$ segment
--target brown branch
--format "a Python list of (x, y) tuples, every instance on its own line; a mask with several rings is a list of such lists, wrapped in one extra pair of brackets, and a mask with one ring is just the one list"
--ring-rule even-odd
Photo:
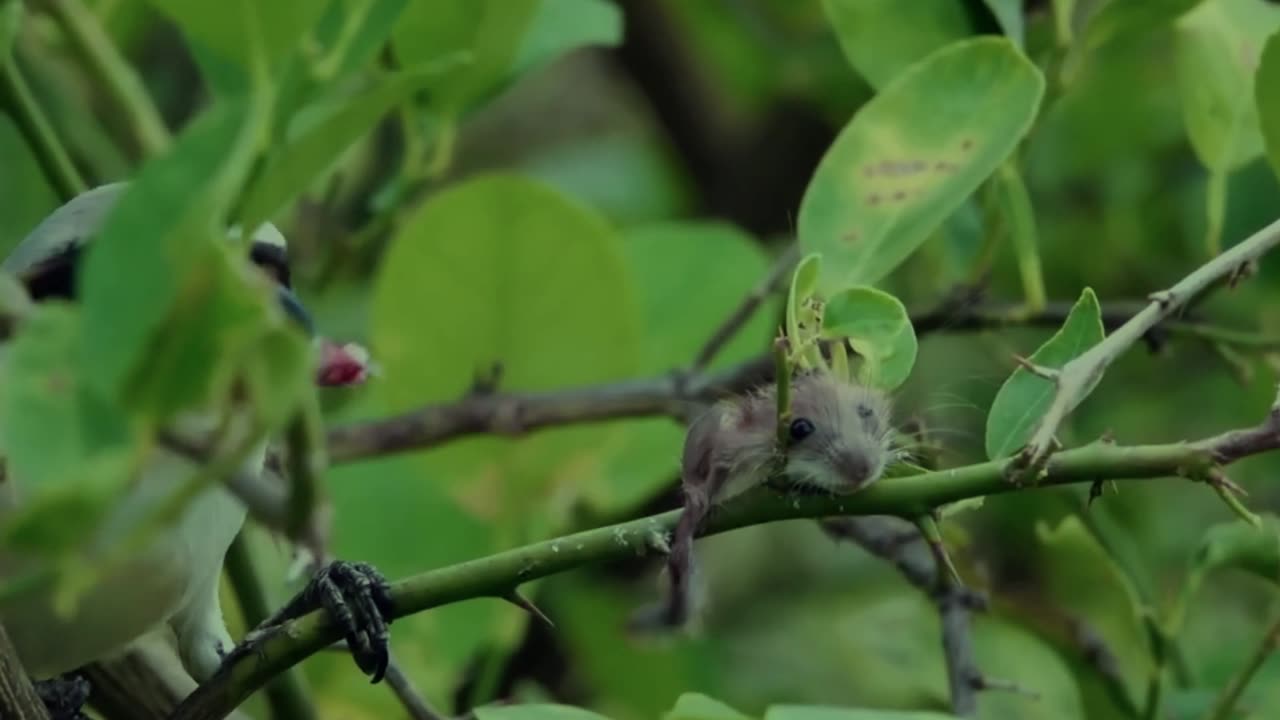
[(695, 358), (690, 368), (690, 372), (698, 372), (706, 368), (723, 348), (750, 318), (768, 296), (779, 289), (784, 283), (799, 257), (799, 244), (793, 241), (788, 247), (776, 260), (767, 274), (743, 299), (739, 305), (716, 330)]
[(0, 625), (0, 717), (15, 720), (49, 720), (49, 716), (43, 702), (36, 692), (18, 658), (16, 651), (3, 627)]
[[(663, 415), (684, 419), (696, 405), (772, 380), (772, 359), (768, 352), (716, 374), (678, 369), (653, 377), (541, 392), (469, 393), (458, 401), (425, 407), (396, 416), (331, 428), (327, 436), (328, 454), (333, 464), (433, 447), (469, 435), (482, 433), (515, 436), (554, 426)], [(963, 297), (953, 297), (935, 309), (913, 315), (912, 321), (918, 335), (940, 332), (971, 332), (1015, 326), (1057, 328), (1064, 322), (1072, 306), (1068, 303), (1050, 303), (1039, 313), (1027, 313), (1015, 305), (978, 305)], [(1145, 305), (1137, 302), (1114, 302), (1103, 309), (1104, 326), (1119, 327)], [(1155, 349), (1164, 341), (1163, 326), (1150, 331), (1147, 343)], [(1179, 328), (1204, 326), (1182, 321)]]

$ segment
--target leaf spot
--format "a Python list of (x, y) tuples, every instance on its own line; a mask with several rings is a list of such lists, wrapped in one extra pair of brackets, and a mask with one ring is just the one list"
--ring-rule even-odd
[(855, 244), (860, 238), (859, 234), (856, 230), (852, 230), (845, 233), (840, 237), (842, 241), (848, 244)]
[(879, 205), (881, 199), (878, 193), (872, 193), (867, 196), (866, 201), (868, 205), (875, 206)]
[(896, 201), (901, 201), (905, 200), (907, 195), (906, 191), (902, 190), (899, 190), (894, 193), (893, 198)]
[(968, 151), (972, 149), (973, 145), (973, 140), (970, 138), (965, 138), (961, 144), (961, 150)]

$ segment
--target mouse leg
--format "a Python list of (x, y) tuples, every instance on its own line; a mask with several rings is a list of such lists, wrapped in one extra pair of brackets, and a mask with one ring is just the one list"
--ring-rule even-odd
[(335, 561), (320, 568), (302, 591), (247, 635), (243, 642), (223, 658), (223, 668), (244, 655), (256, 652), (261, 642), (284, 623), (312, 611), (323, 608), (342, 631), (349, 649), (359, 668), (376, 683), (382, 679), (389, 661), (388, 640), (393, 605), (388, 582), (377, 570), (367, 563)]
[(83, 710), (90, 693), (90, 684), (85, 677), (77, 673), (71, 673), (33, 683), (34, 689), (44, 704), (52, 720), (89, 720)]

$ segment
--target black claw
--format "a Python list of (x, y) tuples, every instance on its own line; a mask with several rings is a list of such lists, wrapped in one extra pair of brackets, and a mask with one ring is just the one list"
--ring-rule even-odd
[(68, 674), (33, 683), (34, 688), (47, 710), (52, 720), (90, 720), (81, 710), (87, 702), (91, 688), (87, 679), (80, 674)]
[(341, 629), (358, 667), (376, 684), (384, 677), (389, 661), (388, 643), (389, 637), (388, 625), (393, 608), (389, 584), (377, 570), (367, 563), (336, 561), (320, 569), (303, 592), (308, 604), (324, 608)]

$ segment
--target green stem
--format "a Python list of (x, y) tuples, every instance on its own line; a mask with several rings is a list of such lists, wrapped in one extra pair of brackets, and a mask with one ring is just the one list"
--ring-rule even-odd
[[(269, 617), (271, 611), (254, 563), (245, 535), (243, 530), (236, 538), (228, 550), (225, 561), (225, 568), (240, 607), (246, 626), (253, 628)], [(314, 706), (310, 701), (307, 690), (299, 673), (291, 669), (267, 683), (265, 690), (266, 699), (272, 716), (275, 720), (312, 720), (319, 717)]]
[(1253, 677), (1267, 659), (1280, 645), (1280, 615), (1271, 624), (1245, 666), (1233, 677), (1208, 713), (1204, 716), (1206, 720), (1230, 720), (1234, 708)]
[(87, 186), (60, 141), (51, 123), (39, 106), (20, 72), (16, 60), (11, 56), (0, 58), (0, 102), (11, 110), (12, 115), (20, 131), (42, 167), (48, 180), (64, 202), (87, 190)]
[(1003, 210), (1006, 217), (1021, 279), (1028, 312), (1038, 313), (1045, 307), (1047, 300), (1038, 246), (1037, 229), (1030, 195), (1015, 164), (1009, 162), (1000, 167), (999, 174)]
[(1215, 169), (1210, 171), (1206, 191), (1206, 221), (1205, 248), (1206, 256), (1211, 258), (1219, 254), (1221, 250), (1221, 241), (1225, 218), (1228, 184), (1228, 172), (1224, 169)]
[(166, 150), (170, 143), (170, 134), (155, 105), (135, 71), (120, 53), (95, 16), (80, 0), (46, 0), (45, 4), (51, 11), (91, 74), (126, 121), (134, 140), (145, 156), (155, 156)]
[[(552, 539), (412, 576), (391, 584), (395, 618), (402, 617), (448, 604), (471, 599), (498, 597), (529, 581), (588, 565), (654, 554), (653, 533), (671, 533), (682, 511), (674, 511)], [(969, 498), (1018, 491), (1019, 487), (1007, 481), (1004, 474), (1010, 459), (883, 480), (851, 496), (784, 497), (761, 487), (729, 500), (706, 524), (702, 536), (775, 521), (841, 515), (892, 515), (907, 518), (923, 516), (940, 506)], [(1266, 424), (1201, 442), (1135, 446), (1121, 446), (1099, 443), (1058, 453), (1048, 460), (1041, 485), (1060, 485), (1106, 479), (1134, 479), (1168, 477), (1223, 457), (1229, 459), (1280, 447), (1275, 428)], [(271, 678), (341, 638), (340, 630), (321, 612), (312, 612), (272, 630), (249, 660), (230, 665), (185, 700), (170, 720), (213, 720), (224, 716)]]

